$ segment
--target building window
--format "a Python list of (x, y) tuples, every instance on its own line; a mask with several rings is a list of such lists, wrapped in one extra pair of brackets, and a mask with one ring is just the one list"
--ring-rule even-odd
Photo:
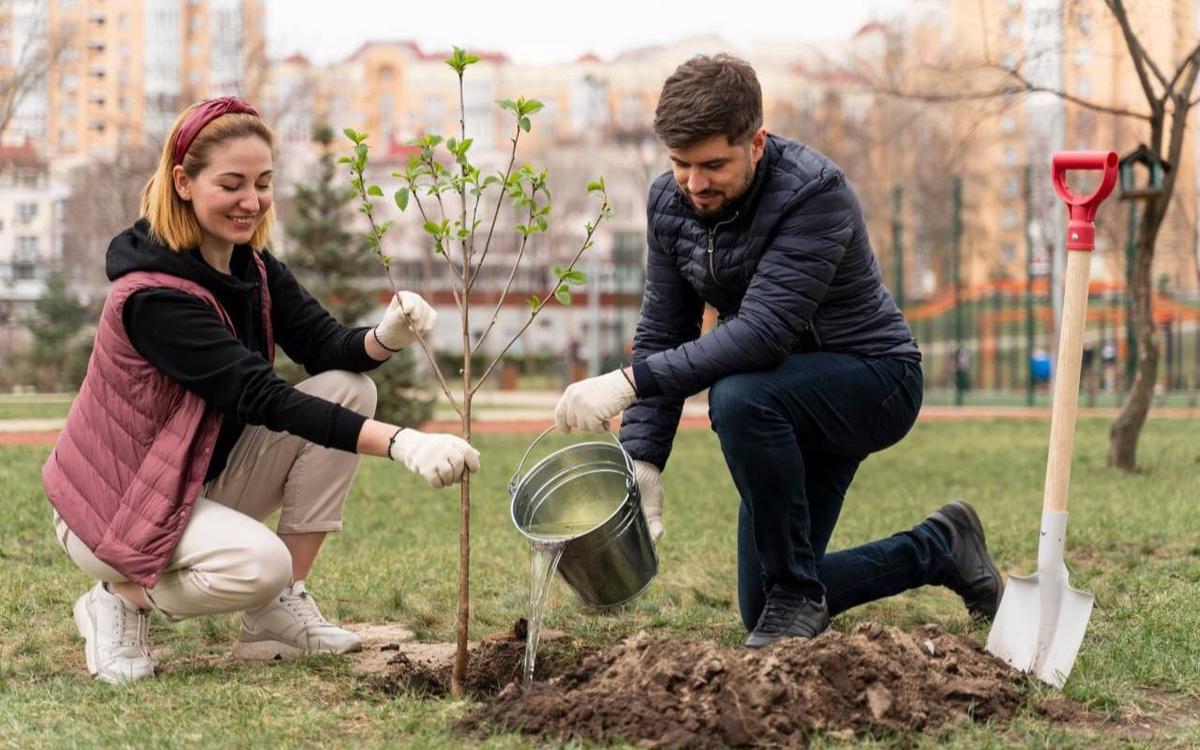
[(1003, 196), (1006, 199), (1012, 199), (1017, 197), (1020, 192), (1020, 180), (1015, 176), (1010, 175), (1004, 179)]
[(1020, 219), (1016, 210), (1012, 209), (1005, 209), (1002, 214), (1001, 221), (1001, 228), (1006, 231), (1016, 229), (1020, 224)]
[(15, 217), (19, 223), (30, 223), (36, 216), (38, 212), (38, 203), (17, 203), (15, 207)]
[(13, 278), (17, 281), (30, 281), (36, 279), (36, 264), (31, 261), (26, 261), (14, 260), (13, 265)]
[(1015, 243), (1010, 242), (1002, 243), (1002, 254), (1003, 260), (1007, 265), (1015, 261), (1017, 256), (1017, 247)]
[(35, 235), (21, 235), (16, 238), (16, 257), (21, 260), (36, 260), (38, 256), (38, 237)]

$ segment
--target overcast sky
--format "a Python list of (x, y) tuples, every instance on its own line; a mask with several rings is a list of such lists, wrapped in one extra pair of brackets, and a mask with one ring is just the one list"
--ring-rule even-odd
[(367, 40), (415, 41), (424, 52), (444, 52), (456, 45), (472, 51), (502, 51), (516, 62), (534, 64), (569, 62), (590, 51), (606, 59), (628, 49), (672, 42), (693, 35), (715, 34), (744, 51), (754, 42), (826, 40), (849, 37), (865, 23), (889, 17), (907, 4), (908, 0), (752, 0), (743, 4), (726, 0), (452, 0), (441, 2), (424, 0), (267, 0), (268, 53), (274, 58), (301, 52), (316, 64), (344, 58)]

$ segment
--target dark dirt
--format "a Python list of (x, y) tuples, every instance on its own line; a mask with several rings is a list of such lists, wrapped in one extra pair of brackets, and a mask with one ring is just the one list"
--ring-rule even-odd
[[(482, 699), (482, 704), (460, 720), (457, 730), (480, 737), (496, 731), (517, 731), (558, 741), (626, 741), (648, 748), (693, 748), (803, 746), (814, 732), (842, 738), (918, 733), (937, 736), (966, 721), (1007, 722), (1023, 702), (1026, 680), (968, 636), (949, 634), (932, 624), (909, 631), (867, 623), (846, 634), (831, 630), (814, 640), (788, 640), (759, 651), (721, 648), (709, 641), (682, 641), (640, 633), (604, 650), (572, 651), (559, 642), (545, 643), (538, 651), (537, 678), (530, 686), (521, 682), (524, 642), (517, 638), (484, 640), (471, 654), (467, 690)], [(388, 690), (447, 694), (450, 667), (417, 663), (398, 653), (382, 686)]]

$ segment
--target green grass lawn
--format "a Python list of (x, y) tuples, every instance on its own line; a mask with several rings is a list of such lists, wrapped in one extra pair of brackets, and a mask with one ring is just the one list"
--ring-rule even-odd
[[(82, 648), (71, 620), (71, 604), (90, 584), (54, 543), (38, 475), (47, 447), (0, 447), (0, 747), (246, 748), (251, 747), (544, 747), (516, 734), (479, 739), (454, 735), (449, 726), (470, 707), (470, 701), (387, 695), (336, 656), (265, 665), (215, 664), (236, 637), (236, 616), (206, 618), (173, 625), (154, 619), (151, 640), (164, 646), (160, 678), (115, 688), (87, 680)], [(963, 727), (946, 739), (898, 738), (880, 743), (821, 740), (829, 747), (1200, 747), (1200, 603), (1199, 423), (1183, 420), (1150, 420), (1139, 445), (1143, 474), (1117, 475), (1104, 466), (1109, 420), (1080, 418), (1074, 463), (1066, 557), (1072, 585), (1096, 595), (1096, 605), (1079, 658), (1061, 696), (1121, 721), (1141, 711), (1155, 739), (1133, 742), (1117, 737), (1103, 725), (1059, 727), (1034, 707), (1059, 692), (1036, 685), (1028, 708), (1008, 727)], [(831, 549), (862, 543), (916, 523), (950, 498), (973, 502), (984, 521), (995, 558), (1005, 573), (1035, 573), (1049, 422), (1003, 420), (920, 423), (905, 441), (865, 462), (849, 495)], [(336, 621), (402, 624), (424, 640), (453, 641), (457, 582), (458, 492), (432, 490), (402, 467), (377, 459), (365, 459), (350, 499), (345, 532), (331, 538), (309, 581), (327, 616)], [(704, 429), (681, 432), (666, 474), (666, 534), (659, 544), (660, 574), (645, 595), (619, 611), (601, 614), (583, 608), (559, 579), (553, 584), (543, 626), (564, 631), (569, 641), (599, 648), (638, 630), (736, 647), (745, 636), (736, 612), (734, 524), (738, 502), (712, 434)], [(476, 435), (485, 465), (473, 484), (472, 638), (507, 629), (528, 611), (529, 550), (510, 522), (507, 485), (533, 435)], [(957, 597), (941, 588), (915, 591), (846, 613), (833, 623), (841, 631), (867, 620), (903, 627), (929, 622), (985, 640), (987, 628), (970, 624)], [(551, 449), (580, 439), (553, 435), (537, 448)]]
[(0, 420), (19, 419), (50, 419), (65, 418), (74, 399), (74, 394), (38, 394), (34, 395), (0, 395)]

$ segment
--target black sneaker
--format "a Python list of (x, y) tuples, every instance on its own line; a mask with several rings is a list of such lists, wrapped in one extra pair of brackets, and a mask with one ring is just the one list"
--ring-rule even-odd
[(992, 621), (999, 607), (1003, 592), (1003, 579), (988, 553), (982, 524), (973, 508), (966, 501), (956, 500), (931, 513), (928, 518), (936, 522), (949, 531), (955, 570), (943, 584), (961, 596), (972, 619), (976, 621)]
[(764, 609), (755, 627), (745, 642), (745, 647), (751, 649), (761, 648), (784, 638), (813, 638), (829, 628), (830, 618), (824, 597), (818, 601), (802, 595), (790, 592), (777, 585), (768, 593)]

